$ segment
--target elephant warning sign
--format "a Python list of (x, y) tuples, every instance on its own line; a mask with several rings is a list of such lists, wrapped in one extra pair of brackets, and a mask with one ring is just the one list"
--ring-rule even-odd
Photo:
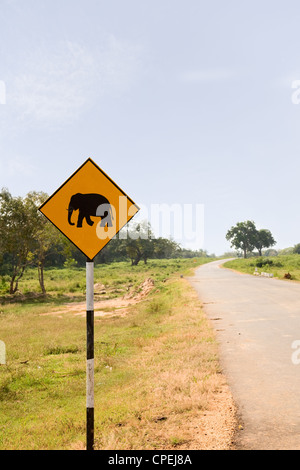
[(86, 256), (92, 260), (104, 247), (130, 220), (140, 209), (95, 163), (90, 157), (38, 210), (46, 217)]

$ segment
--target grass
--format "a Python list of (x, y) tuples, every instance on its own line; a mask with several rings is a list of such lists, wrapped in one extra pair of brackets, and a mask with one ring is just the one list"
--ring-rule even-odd
[(263, 272), (272, 273), (276, 278), (281, 279), (285, 279), (285, 275), (289, 273), (291, 275), (291, 279), (295, 281), (300, 281), (300, 255), (296, 254), (291, 255), (281, 255), (274, 257), (264, 257), (244, 259), (238, 259), (224, 263), (224, 267), (225, 267), (249, 274), (254, 274), (256, 267), (259, 273)]
[[(118, 296), (124, 292), (130, 287), (137, 287), (145, 278), (145, 273), (157, 282), (162, 282), (175, 272), (179, 272), (184, 275), (197, 264), (211, 261), (210, 257), (199, 259), (182, 259), (160, 260), (150, 260), (147, 264), (141, 263), (137, 266), (132, 266), (127, 262), (112, 263), (108, 265), (104, 264), (95, 266), (95, 283), (102, 283), (109, 292), (111, 298)], [(45, 284), (48, 296), (46, 300), (56, 303), (61, 303), (64, 299), (68, 301), (73, 300), (77, 301), (85, 298), (85, 268), (75, 268), (63, 268), (45, 269)], [(36, 297), (39, 304), (42, 299), (29, 294), (38, 294), (40, 291), (36, 269), (28, 269), (25, 273), (19, 284), (19, 293), (24, 295), (19, 298), (23, 302), (26, 297), (31, 301), (32, 297)], [(9, 276), (2, 276), (0, 279), (0, 295), (6, 301), (12, 299), (8, 294), (9, 282)], [(14, 297), (17, 301), (18, 296)]]
[[(196, 424), (209, 406), (211, 396), (222, 388), (223, 379), (220, 373), (215, 337), (202, 312), (200, 303), (194, 291), (180, 275), (191, 274), (191, 269), (209, 260), (180, 260), (154, 261), (145, 266), (130, 267), (121, 263), (96, 267), (96, 281), (105, 285), (109, 297), (117, 285), (126, 291), (128, 286), (137, 287), (147, 276), (155, 279), (155, 286), (147, 300), (132, 306), (126, 316), (95, 318), (95, 441), (97, 449), (178, 449), (193, 445)], [(76, 299), (84, 296), (84, 269), (48, 270), (46, 281), (49, 285), (49, 297), (44, 301), (30, 301), (5, 304), (0, 307), (0, 337), (6, 344), (7, 364), (0, 366), (0, 449), (26, 450), (83, 449), (85, 444), (86, 357), (85, 318), (67, 312), (59, 316), (42, 314), (55, 311), (59, 303), (73, 299), (69, 288), (78, 284)], [(20, 287), (34, 289), (32, 273), (28, 273)], [(65, 290), (60, 290), (62, 282)]]

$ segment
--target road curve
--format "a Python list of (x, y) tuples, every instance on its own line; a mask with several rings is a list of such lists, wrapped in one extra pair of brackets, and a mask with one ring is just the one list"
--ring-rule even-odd
[[(242, 274), (226, 269), (221, 266), (225, 261), (216, 261), (197, 268), (194, 277), (188, 279), (197, 292), (207, 315), (216, 330), (219, 343), (221, 364), (236, 402), (244, 429), (238, 432), (237, 449), (252, 450), (300, 450), (300, 364), (296, 364), (300, 358), (300, 284), (291, 282)], [(293, 342), (299, 340), (296, 350)]]

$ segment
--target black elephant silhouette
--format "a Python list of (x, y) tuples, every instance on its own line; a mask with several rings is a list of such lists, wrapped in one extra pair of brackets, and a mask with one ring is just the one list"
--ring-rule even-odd
[(83, 220), (85, 219), (88, 225), (93, 226), (94, 224), (90, 217), (101, 217), (101, 226), (105, 226), (107, 224), (108, 228), (113, 226), (112, 220), (113, 220), (112, 208), (108, 200), (103, 196), (99, 194), (85, 194), (77, 193), (71, 197), (68, 209), (68, 221), (70, 225), (75, 225), (72, 220), (73, 211), (79, 210), (79, 213), (77, 223), (77, 228), (82, 228)]

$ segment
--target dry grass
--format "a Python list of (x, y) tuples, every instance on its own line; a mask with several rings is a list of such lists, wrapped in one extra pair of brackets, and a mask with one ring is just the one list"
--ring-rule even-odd
[[(121, 450), (140, 449), (231, 449), (236, 424), (234, 403), (218, 362), (218, 348), (214, 333), (202, 310), (196, 293), (179, 274), (165, 276), (169, 266), (159, 265), (161, 280), (155, 280), (154, 289), (140, 302), (134, 302), (126, 308), (126, 313), (114, 310), (113, 314), (95, 318), (95, 443), (97, 449)], [(0, 449), (49, 449), (83, 449), (85, 445), (85, 409), (86, 393), (85, 320), (74, 306), (38, 303), (11, 304), (1, 307), (0, 333), (7, 346), (7, 365), (0, 368)], [(156, 273), (151, 265), (144, 273), (144, 280)]]
[(176, 295), (177, 302), (173, 303), (168, 314), (160, 323), (162, 328), (168, 326), (164, 333), (145, 345), (141, 345), (140, 353), (131, 359), (131, 366), (135, 372), (135, 381), (128, 383), (127, 390), (121, 390), (129, 399), (133, 411), (117, 423), (112, 423), (97, 436), (97, 447), (103, 449), (220, 449), (224, 450), (232, 448), (236, 423), (235, 407), (224, 377), (220, 371), (214, 334), (204, 316), (195, 293), (183, 279), (169, 286), (169, 298)]

